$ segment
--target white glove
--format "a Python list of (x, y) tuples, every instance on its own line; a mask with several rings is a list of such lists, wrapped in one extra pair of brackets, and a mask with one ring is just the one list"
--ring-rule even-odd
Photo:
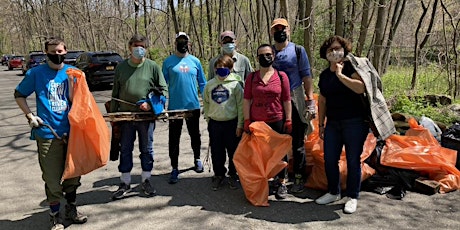
[(38, 127), (42, 124), (43, 124), (43, 120), (38, 116), (37, 116), (32, 113), (30, 113), (26, 115), (26, 117), (28, 120), (29, 125), (31, 128)]
[(307, 112), (311, 113), (310, 114), (312, 119), (315, 118), (316, 114), (316, 104), (315, 100), (311, 99), (313, 100), (307, 100), (306, 103), (306, 108)]

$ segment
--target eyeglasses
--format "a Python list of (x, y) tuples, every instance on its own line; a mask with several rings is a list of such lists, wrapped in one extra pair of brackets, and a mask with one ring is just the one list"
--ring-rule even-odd
[(338, 50), (342, 48), (342, 46), (336, 46), (334, 47), (330, 47), (326, 50), (329, 52), (334, 50), (334, 51)]
[(263, 54), (258, 54), (259, 57), (271, 57), (274, 55), (271, 53), (267, 53)]
[(132, 47), (140, 47), (145, 48), (145, 45), (139, 44), (133, 44)]

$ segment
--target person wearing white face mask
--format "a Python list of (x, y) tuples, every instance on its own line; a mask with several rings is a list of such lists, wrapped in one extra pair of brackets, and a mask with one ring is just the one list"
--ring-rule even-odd
[(365, 90), (365, 86), (361, 77), (355, 70), (350, 62), (344, 59), (351, 50), (351, 44), (348, 40), (338, 36), (332, 36), (324, 42), (320, 49), (320, 57), (329, 61), (329, 66), (321, 73), (318, 85), (320, 90), (318, 102), (319, 134), (324, 141), (324, 154), (325, 168), (328, 185), (328, 193), (315, 200), (316, 204), (326, 204), (334, 202), (341, 199), (340, 175), (338, 164), (343, 146), (345, 146), (347, 165), (346, 195), (350, 199), (346, 202), (343, 212), (350, 214), (356, 212), (361, 182), (361, 166), (360, 157), (363, 150), (364, 143), (369, 132), (369, 125), (366, 121), (367, 117), (367, 109), (362, 102), (361, 98)]
[[(158, 95), (164, 94), (167, 89), (167, 85), (161, 69), (157, 63), (145, 57), (147, 45), (147, 39), (145, 36), (136, 34), (129, 41), (129, 49), (131, 53), (130, 57), (118, 65), (115, 70), (115, 75), (112, 93), (112, 98), (120, 100), (111, 100), (110, 112), (129, 112), (152, 111), (151, 105), (146, 102), (136, 105), (137, 102), (147, 99), (147, 96), (151, 91)], [(147, 121), (127, 121), (120, 124), (121, 139), (120, 140), (120, 160), (118, 169), (121, 174), (121, 182), (117, 191), (113, 192), (112, 199), (122, 199), (131, 189), (131, 171), (133, 167), (133, 149), (137, 131), (139, 142), (139, 148), (142, 172), (141, 177), (142, 181), (141, 185), (142, 191), (145, 196), (153, 196), (156, 191), (150, 183), (151, 172), (153, 168), (153, 132), (155, 128), (155, 122)], [(130, 103), (123, 103), (119, 101), (125, 101)]]
[(234, 62), (234, 66), (232, 72), (240, 76), (240, 81), (244, 82), (249, 73), (253, 72), (253, 69), (249, 60), (245, 55), (241, 54), (236, 51), (237, 45), (237, 41), (234, 32), (230, 31), (225, 31), (220, 34), (219, 39), (219, 43), (221, 47), (221, 53), (217, 56), (211, 59), (209, 63), (208, 80), (213, 79), (216, 75), (214, 69), (214, 65), (217, 59), (224, 55), (231, 56)]

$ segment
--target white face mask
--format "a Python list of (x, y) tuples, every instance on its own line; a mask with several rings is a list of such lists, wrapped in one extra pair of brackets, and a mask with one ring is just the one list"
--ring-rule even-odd
[(328, 61), (336, 63), (342, 61), (344, 57), (344, 49), (342, 48), (338, 50), (334, 50), (328, 53), (327, 53), (326, 57)]
[(132, 51), (133, 56), (137, 59), (143, 59), (141, 58), (145, 57), (146, 51), (146, 49), (142, 47), (134, 47)]

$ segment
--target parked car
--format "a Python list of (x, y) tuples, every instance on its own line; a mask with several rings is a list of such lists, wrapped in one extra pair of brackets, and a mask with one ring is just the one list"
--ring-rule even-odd
[(18, 55), (16, 55), (9, 58), (8, 63), (8, 70), (12, 70), (18, 68), (22, 68), (22, 63), (24, 59), (24, 56)]
[(64, 63), (72, 65), (75, 65), (76, 60), (79, 55), (85, 51), (80, 51), (70, 50), (72, 51), (67, 51), (67, 54), (65, 56)]
[(75, 66), (81, 70), (85, 73), (87, 82), (90, 88), (101, 84), (108, 85), (113, 83), (115, 72), (115, 67), (124, 60), (118, 53), (110, 51), (97, 51), (95, 52), (85, 52), (79, 55), (76, 61)]
[(44, 52), (40, 51), (30, 51), (28, 55), (25, 56), (22, 67), (22, 73), (24, 74), (30, 69), (41, 64), (46, 62), (46, 55)]

